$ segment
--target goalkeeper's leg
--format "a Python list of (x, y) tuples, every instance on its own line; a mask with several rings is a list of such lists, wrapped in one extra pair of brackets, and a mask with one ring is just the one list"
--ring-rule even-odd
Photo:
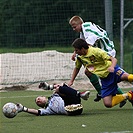
[(68, 87), (65, 83), (64, 85), (59, 87), (59, 94), (64, 100), (65, 98), (65, 102), (66, 101), (68, 105), (73, 104), (80, 104), (81, 103), (80, 92), (79, 92), (76, 90), (70, 87)]
[(46, 90), (53, 90), (54, 88), (54, 84), (50, 85), (46, 82), (41, 82), (38, 87), (43, 89)]

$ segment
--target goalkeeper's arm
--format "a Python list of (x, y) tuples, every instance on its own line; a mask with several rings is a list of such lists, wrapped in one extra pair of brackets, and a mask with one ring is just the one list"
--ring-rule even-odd
[(39, 110), (28, 108), (19, 103), (16, 104), (18, 109), (18, 113), (23, 112), (25, 112), (36, 115), (40, 115), (40, 110)]
[(40, 110), (32, 109), (28, 108), (27, 110), (27, 114), (28, 113), (36, 115), (40, 115)]

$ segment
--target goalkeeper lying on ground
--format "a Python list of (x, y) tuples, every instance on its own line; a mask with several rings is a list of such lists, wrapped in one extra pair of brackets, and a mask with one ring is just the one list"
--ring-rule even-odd
[(45, 82), (39, 85), (39, 88), (42, 88), (46, 90), (53, 90), (53, 88), (55, 92), (54, 93), (51, 97), (47, 98), (44, 96), (38, 96), (35, 100), (36, 104), (41, 108), (37, 110), (35, 109), (31, 109), (26, 107), (19, 103), (17, 103), (18, 111), (19, 112), (26, 112), (32, 114), (43, 116), (44, 115), (54, 115), (58, 114), (71, 115), (80, 115), (82, 113), (83, 109), (83, 107), (81, 103), (81, 98), (85, 100), (88, 100), (90, 92), (88, 91), (83, 92), (79, 92), (76, 90), (67, 86), (66, 84), (61, 84), (63, 85), (58, 84), (50, 85)]

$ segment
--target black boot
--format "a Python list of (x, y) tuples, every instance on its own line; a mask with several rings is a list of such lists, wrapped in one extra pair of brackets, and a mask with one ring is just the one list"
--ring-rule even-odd
[(45, 90), (53, 90), (54, 89), (54, 85), (50, 85), (46, 82), (42, 82), (41, 84), (40, 82), (39, 88), (41, 88)]
[(95, 99), (93, 100), (96, 102), (100, 101), (101, 99), (101, 95), (99, 94), (97, 94)]

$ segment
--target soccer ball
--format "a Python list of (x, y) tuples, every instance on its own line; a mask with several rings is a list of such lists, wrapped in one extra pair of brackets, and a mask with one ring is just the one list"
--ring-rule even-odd
[(3, 107), (3, 112), (4, 116), (6, 116), (8, 118), (14, 118), (17, 114), (18, 112), (16, 104), (9, 102), (11, 103), (6, 103)]

